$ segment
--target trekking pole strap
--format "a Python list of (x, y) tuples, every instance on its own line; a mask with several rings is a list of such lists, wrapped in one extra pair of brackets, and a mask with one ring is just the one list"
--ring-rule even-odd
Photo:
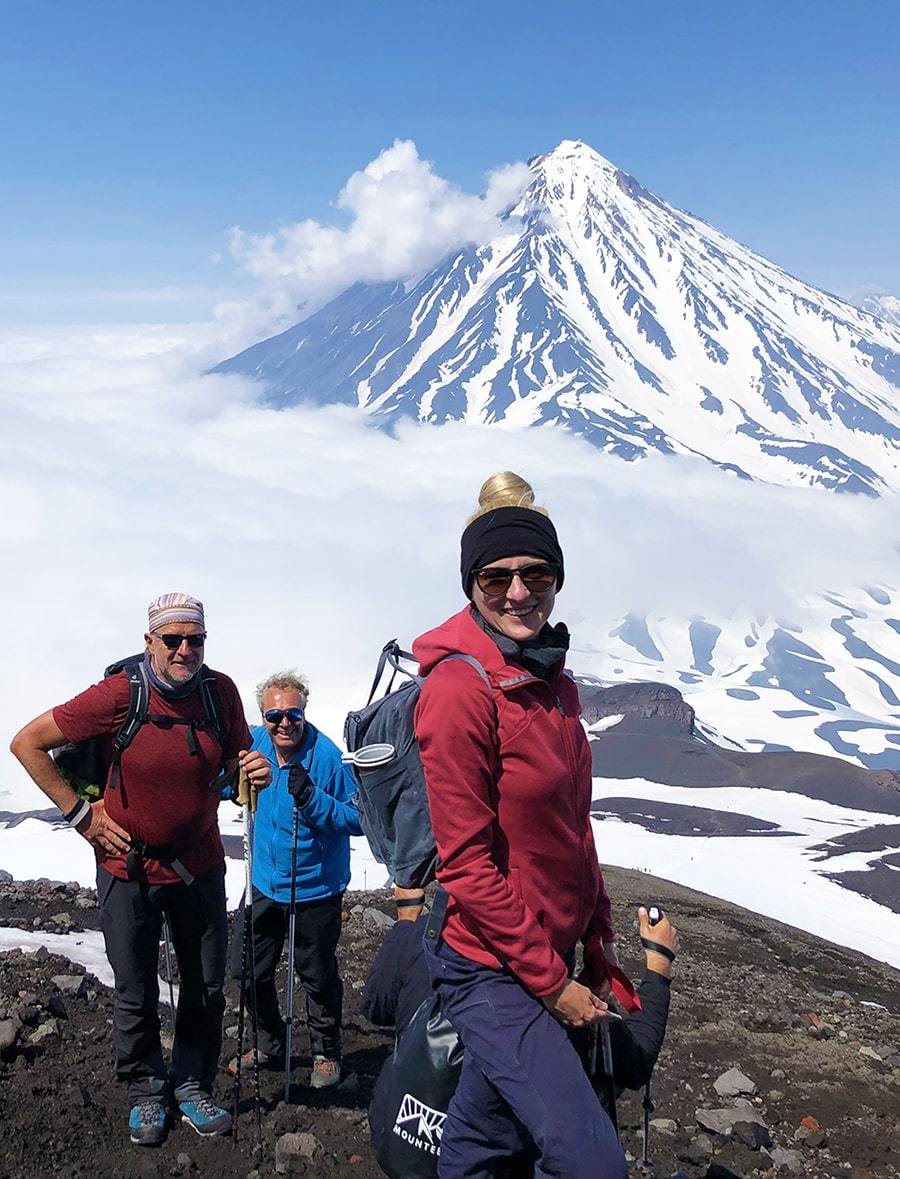
[(669, 947), (645, 937), (641, 937), (640, 940), (642, 946), (646, 949), (661, 955), (670, 961), (674, 961), (676, 956), (674, 952)]
[(610, 980), (613, 994), (625, 1011), (631, 1014), (641, 1009), (642, 1005), (639, 994), (629, 978), (622, 969), (611, 962), (607, 961), (606, 967)]

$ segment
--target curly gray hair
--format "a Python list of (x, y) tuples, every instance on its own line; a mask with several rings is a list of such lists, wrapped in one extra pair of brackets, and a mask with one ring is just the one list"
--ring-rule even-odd
[(294, 670), (290, 670), (273, 674), (257, 685), (255, 696), (261, 712), (263, 707), (263, 698), (268, 691), (275, 689), (285, 691), (297, 691), (302, 698), (303, 705), (305, 709), (310, 693), (308, 681)]

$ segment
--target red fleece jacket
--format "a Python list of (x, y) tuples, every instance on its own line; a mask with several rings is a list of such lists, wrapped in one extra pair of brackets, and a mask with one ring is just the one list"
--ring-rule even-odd
[[(120, 782), (104, 794), (106, 812), (127, 831), (133, 839), (155, 847), (167, 847), (196, 876), (210, 870), (225, 858), (217, 821), (220, 794), (210, 787), (224, 760), (236, 758), (241, 749), (251, 749), (251, 740), (237, 688), (228, 676), (215, 671), (226, 736), (226, 746), (221, 749), (213, 733), (206, 730), (197, 732), (198, 753), (191, 755), (184, 724), (165, 728), (151, 722), (143, 725), (122, 757)], [(77, 742), (99, 736), (106, 737), (111, 754), (112, 740), (127, 715), (130, 695), (127, 677), (121, 673), (103, 680), (53, 710), (54, 719), (67, 740)], [(179, 700), (172, 700), (151, 687), (148, 712), (153, 715), (205, 720), (205, 711), (199, 689)], [(180, 883), (180, 878), (168, 864), (150, 859), (142, 861), (143, 874), (151, 884)], [(95, 850), (99, 865), (118, 878), (127, 879), (126, 857)]]
[[(599, 980), (605, 975), (602, 942), (613, 938), (609, 901), (598, 864), (589, 815), (591, 796), (591, 755), (581, 722), (577, 688), (560, 666), (548, 683), (506, 660), (495, 643), (474, 621), (468, 607), (416, 641), (413, 650), (426, 678), (415, 719), (440, 863), (437, 877), (451, 897), (443, 936), (448, 945), (471, 960), (493, 967), (506, 966), (539, 998), (557, 991), (568, 977), (563, 957), (582, 939), (589, 971)], [(478, 659), (491, 680), (493, 700), (476, 670), (459, 659), (434, 666), (453, 651), (466, 653)]]

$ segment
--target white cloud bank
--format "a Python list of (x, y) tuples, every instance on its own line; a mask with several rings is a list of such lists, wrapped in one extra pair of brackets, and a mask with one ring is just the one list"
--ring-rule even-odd
[(501, 216), (516, 203), (531, 177), (527, 164), (519, 162), (500, 167), (487, 174), (484, 194), (469, 194), (436, 173), (432, 163), (420, 157), (415, 142), (398, 139), (365, 167), (351, 176), (336, 199), (336, 206), (349, 222), (344, 227), (307, 219), (269, 233), (253, 233), (237, 227), (230, 232), (231, 254), (259, 284), (258, 297), (252, 304), (230, 304), (219, 308), (219, 315), (229, 321), (296, 322), (357, 281), (372, 282), (406, 280), (423, 274), (452, 250), (486, 242), (502, 230)]
[[(560, 431), (402, 425), (393, 438), (347, 408), (264, 410), (253, 403), (254, 390), (238, 378), (201, 376), (206, 346), (184, 331), (157, 328), (0, 337), (0, 410), (5, 446), (0, 481), (0, 607), (4, 621), (4, 675), (0, 683), (3, 750), (19, 724), (99, 677), (108, 661), (141, 648), (146, 602), (158, 593), (179, 588), (201, 596), (208, 608), (210, 662), (234, 675), (249, 707), (255, 682), (279, 667), (300, 666), (313, 680), (313, 717), (338, 737), (344, 712), (363, 701), (379, 648), (393, 635), (405, 642), (459, 608), (458, 537), (487, 473), (509, 467), (525, 474), (555, 518), (567, 555), (567, 577), (557, 614), (573, 623), (577, 643), (602, 649), (611, 626), (630, 608), (688, 615), (736, 610), (782, 613), (808, 591), (900, 580), (894, 537), (897, 503), (749, 484), (692, 460), (659, 457), (629, 466)], [(0, 809), (41, 805), (7, 754), (0, 763)]]

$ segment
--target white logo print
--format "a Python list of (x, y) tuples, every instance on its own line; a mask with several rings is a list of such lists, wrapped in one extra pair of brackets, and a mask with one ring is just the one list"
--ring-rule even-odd
[(403, 1099), (392, 1130), (411, 1145), (433, 1154), (438, 1154), (440, 1150), (440, 1142), (447, 1113), (433, 1109), (406, 1092)]

